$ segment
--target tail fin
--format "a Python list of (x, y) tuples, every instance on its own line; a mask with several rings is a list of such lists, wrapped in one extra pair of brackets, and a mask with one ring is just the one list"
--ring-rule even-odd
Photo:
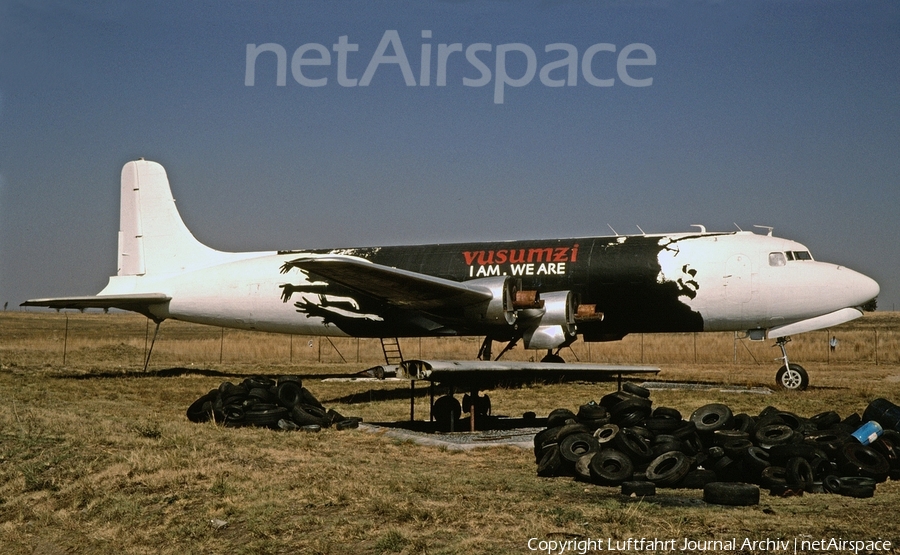
[(121, 181), (120, 229), (118, 239), (118, 276), (138, 276), (150, 274), (166, 274), (204, 267), (219, 262), (226, 254), (208, 247), (197, 241), (183, 222), (175, 205), (165, 169), (159, 164), (151, 161), (140, 160), (126, 163), (122, 170)]

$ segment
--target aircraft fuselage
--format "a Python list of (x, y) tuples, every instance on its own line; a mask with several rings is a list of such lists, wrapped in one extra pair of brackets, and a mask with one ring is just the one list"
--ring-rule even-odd
[[(521, 280), (522, 288), (542, 292), (573, 291), (581, 304), (594, 304), (605, 318), (577, 323), (577, 332), (587, 341), (615, 340), (629, 333), (762, 330), (811, 318), (847, 307), (859, 307), (875, 298), (879, 288), (873, 280), (846, 267), (811, 260), (806, 247), (791, 240), (743, 232), (623, 236), (503, 242), (424, 245), (234, 254), (235, 260), (174, 275), (141, 277), (141, 289), (166, 292), (173, 298), (168, 304), (152, 307), (155, 316), (221, 326), (296, 334), (345, 335), (365, 337), (451, 335), (494, 335), (498, 340), (510, 334), (493, 322), (480, 323), (445, 311), (432, 317), (382, 303), (378, 299), (320, 279), (295, 267), (281, 274), (280, 267), (299, 256), (337, 255), (361, 258), (376, 264), (460, 282), (490, 277), (511, 276)], [(133, 292), (126, 287), (115, 286), (115, 280), (136, 280), (133, 276), (113, 277), (104, 294)]]

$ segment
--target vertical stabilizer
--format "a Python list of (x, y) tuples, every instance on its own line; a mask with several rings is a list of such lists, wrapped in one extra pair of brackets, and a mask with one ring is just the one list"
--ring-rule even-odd
[(126, 163), (121, 174), (120, 230), (118, 240), (118, 276), (133, 276), (174, 273), (204, 267), (218, 262), (225, 254), (210, 248), (197, 241), (182, 221), (175, 205), (165, 169), (159, 164), (151, 161), (140, 160)]

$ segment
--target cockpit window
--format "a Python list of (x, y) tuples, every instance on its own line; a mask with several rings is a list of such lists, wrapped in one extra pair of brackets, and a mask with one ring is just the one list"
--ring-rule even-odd
[(786, 261), (809, 261), (813, 260), (809, 252), (807, 251), (787, 251), (783, 253), (769, 253), (769, 262), (770, 266), (783, 266)]
[(771, 252), (768, 258), (770, 266), (784, 266), (786, 263), (786, 258), (784, 253), (778, 252)]

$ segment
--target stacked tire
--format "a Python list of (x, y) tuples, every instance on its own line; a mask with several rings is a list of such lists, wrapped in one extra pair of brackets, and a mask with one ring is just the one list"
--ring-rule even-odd
[[(704, 405), (685, 418), (676, 408), (653, 407), (648, 389), (628, 383), (621, 390), (604, 396), (599, 403), (591, 402), (581, 406), (576, 413), (566, 409), (555, 409), (548, 417), (548, 427), (534, 436), (534, 451), (539, 477), (572, 476), (579, 480), (605, 486), (621, 486), (623, 491), (645, 495), (657, 488), (703, 489), (706, 501), (723, 504), (757, 504), (760, 486), (774, 495), (787, 496), (825, 492), (857, 497), (871, 497), (878, 482), (900, 477), (900, 432), (890, 428), (868, 446), (851, 435), (864, 423), (856, 412), (845, 418), (830, 410), (808, 418), (768, 406), (757, 415), (734, 414), (729, 406), (719, 403)], [(882, 399), (865, 412), (893, 417)]]
[(224, 382), (192, 403), (187, 410), (187, 419), (197, 423), (211, 421), (230, 427), (255, 426), (275, 429), (316, 431), (333, 425), (338, 429), (358, 428), (359, 418), (346, 418), (333, 410), (327, 410), (303, 384), (299, 376), (283, 376), (273, 379), (269, 377), (257, 376), (247, 378), (237, 385), (230, 382)]

